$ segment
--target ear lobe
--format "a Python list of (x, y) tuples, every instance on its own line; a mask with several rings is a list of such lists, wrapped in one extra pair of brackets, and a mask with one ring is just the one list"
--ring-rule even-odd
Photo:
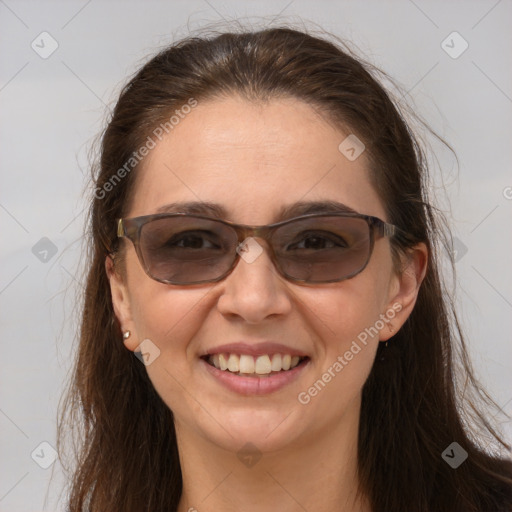
[[(386, 317), (388, 317), (387, 325), (380, 332), (380, 341), (386, 341), (401, 328), (411, 313), (416, 302), (420, 287), (426, 274), (428, 262), (428, 249), (424, 243), (420, 243), (408, 250), (406, 255), (404, 255), (401, 273), (397, 276), (398, 282), (398, 290), (391, 299), (387, 306)], [(391, 314), (388, 316), (388, 312), (394, 312)]]
[(128, 349), (133, 351), (137, 346), (137, 338), (135, 331), (135, 326), (132, 317), (130, 300), (127, 287), (121, 276), (115, 267), (115, 263), (110, 255), (106, 257), (105, 264), (106, 273), (109, 280), (113, 307), (115, 315), (120, 325), (123, 333), (129, 330), (131, 334), (127, 339), (121, 338)]

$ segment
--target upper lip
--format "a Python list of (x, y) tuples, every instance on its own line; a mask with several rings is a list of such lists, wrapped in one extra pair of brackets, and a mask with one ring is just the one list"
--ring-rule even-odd
[(240, 342), (235, 342), (222, 345), (208, 349), (201, 357), (217, 354), (224, 353), (244, 354), (248, 355), (257, 356), (268, 354), (274, 354), (278, 353), (285, 354), (289, 354), (292, 356), (308, 357), (303, 351), (277, 343), (271, 342), (252, 343)]

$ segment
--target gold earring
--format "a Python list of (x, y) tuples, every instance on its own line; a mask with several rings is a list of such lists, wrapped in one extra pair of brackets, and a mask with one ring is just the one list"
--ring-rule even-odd
[(125, 340), (129, 338), (131, 334), (132, 333), (128, 330), (123, 333), (123, 339)]

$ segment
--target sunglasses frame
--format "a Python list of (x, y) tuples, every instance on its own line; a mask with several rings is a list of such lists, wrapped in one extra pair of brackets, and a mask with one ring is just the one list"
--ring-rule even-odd
[[(220, 281), (229, 275), (237, 265), (240, 255), (237, 250), (232, 263), (228, 270), (215, 279), (180, 283), (158, 278), (152, 275), (144, 259), (140, 245), (140, 235), (144, 225), (158, 219), (174, 217), (189, 217), (218, 222), (231, 228), (236, 232), (238, 243), (237, 248), (249, 237), (264, 239), (268, 244), (270, 258), (280, 275), (291, 281), (316, 284), (339, 282), (353, 277), (363, 271), (369, 262), (373, 251), (376, 236), (381, 237), (391, 237), (403, 231), (395, 225), (386, 222), (377, 217), (350, 212), (314, 213), (296, 217), (268, 225), (249, 225), (239, 224), (222, 219), (202, 215), (177, 212), (146, 215), (133, 218), (117, 219), (117, 238), (129, 238), (133, 244), (140, 263), (146, 274), (154, 280), (166, 284), (172, 284), (182, 286), (216, 282)], [(313, 281), (295, 278), (285, 273), (280, 266), (271, 242), (271, 237), (274, 231), (281, 226), (300, 220), (318, 217), (346, 217), (362, 219), (368, 224), (370, 237), (368, 257), (363, 267), (356, 272), (342, 278), (323, 281)]]

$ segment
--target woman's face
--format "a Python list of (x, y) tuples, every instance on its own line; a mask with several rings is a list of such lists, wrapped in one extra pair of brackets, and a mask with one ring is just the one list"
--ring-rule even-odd
[[(132, 331), (125, 345), (132, 351), (146, 338), (160, 351), (146, 369), (159, 395), (174, 413), (176, 424), (229, 450), (251, 442), (261, 450), (275, 450), (290, 443), (306, 442), (329, 430), (343, 418), (358, 418), (362, 387), (372, 367), (379, 340), (385, 340), (400, 327), (412, 306), (400, 277), (394, 271), (388, 238), (377, 238), (368, 267), (351, 279), (329, 284), (302, 284), (285, 280), (273, 267), (264, 241), (257, 239), (264, 250), (252, 263), (240, 258), (234, 271), (220, 282), (187, 286), (165, 285), (148, 277), (139, 262), (132, 244), (126, 239), (125, 264), (122, 276), (109, 271), (115, 310), (123, 329)], [(225, 219), (241, 224), (260, 225), (275, 223), (280, 210), (298, 202), (335, 201), (359, 212), (386, 220), (385, 208), (370, 181), (365, 152), (351, 162), (338, 148), (347, 135), (321, 119), (309, 105), (295, 99), (281, 99), (258, 105), (237, 97), (200, 102), (147, 156), (136, 179), (134, 198), (127, 218), (152, 214), (172, 203), (203, 202), (219, 204), (226, 212)], [(292, 380), (270, 393), (248, 394), (228, 388), (212, 373), (201, 356), (225, 344), (242, 343), (253, 346), (266, 342), (280, 344), (309, 358)], [(237, 379), (272, 379), (252, 376)], [(318, 380), (316, 391), (309, 391)]]

